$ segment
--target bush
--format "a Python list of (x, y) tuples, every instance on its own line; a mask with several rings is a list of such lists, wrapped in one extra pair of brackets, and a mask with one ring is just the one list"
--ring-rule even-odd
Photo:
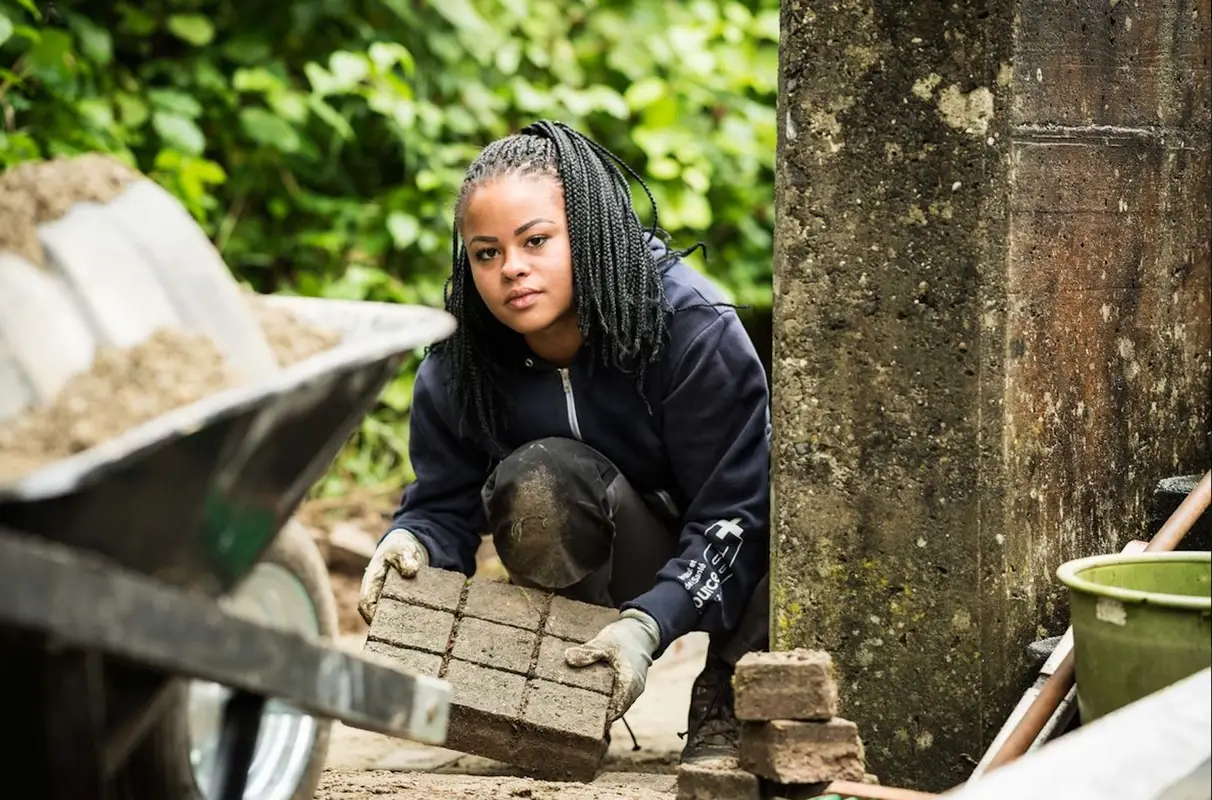
[[(86, 0), (57, 4), (0, 0), (0, 169), (22, 161), (90, 151), (108, 152), (128, 161), (173, 192), (206, 230), (238, 277), (259, 291), (439, 305), (449, 264), (450, 208), (466, 164), (483, 144), (540, 117), (561, 119), (593, 136), (645, 175), (659, 204), (661, 224), (681, 243), (706, 242), (709, 259), (694, 258), (738, 303), (769, 306), (778, 25), (778, 0), (697, 0), (683, 4), (657, 0), (448, 0), (422, 4), (404, 0), (145, 0)], [(408, 369), (391, 386), (319, 490), (330, 494), (358, 484), (407, 481), (406, 420), (413, 373)]]

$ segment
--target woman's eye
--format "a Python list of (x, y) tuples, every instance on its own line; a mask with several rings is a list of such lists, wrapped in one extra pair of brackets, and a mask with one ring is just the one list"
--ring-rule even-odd
[(536, 235), (528, 238), (528, 246), (537, 248), (542, 246), (547, 241), (548, 237), (544, 235)]
[(475, 257), (477, 261), (490, 261), (495, 255), (496, 251), (491, 248), (485, 248), (476, 252)]

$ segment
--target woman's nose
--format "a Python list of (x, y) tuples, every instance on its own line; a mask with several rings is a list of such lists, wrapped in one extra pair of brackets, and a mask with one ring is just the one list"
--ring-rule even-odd
[(506, 252), (504, 262), (502, 268), (502, 273), (504, 277), (510, 280), (515, 280), (526, 276), (530, 271), (525, 259), (516, 253)]

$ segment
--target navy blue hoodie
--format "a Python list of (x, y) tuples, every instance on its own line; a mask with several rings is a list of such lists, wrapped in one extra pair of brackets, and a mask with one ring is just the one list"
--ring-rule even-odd
[[(659, 572), (654, 587), (625, 605), (647, 612), (661, 627), (660, 655), (674, 639), (693, 630), (727, 633), (735, 630), (756, 586), (768, 569), (770, 434), (768, 391), (763, 366), (735, 311), (706, 304), (725, 302), (721, 293), (702, 275), (679, 259), (664, 272), (668, 301), (677, 312), (671, 316), (667, 349), (646, 375), (645, 392), (653, 411), (650, 415), (632, 377), (594, 363), (588, 347), (564, 370), (533, 356), (519, 358), (517, 384), (510, 388), (513, 410), (500, 434), (507, 449), (552, 436), (578, 438), (610, 459), (640, 493), (670, 500), (682, 520), (678, 554)], [(458, 421), (459, 414), (448, 396), (445, 362), (438, 352), (425, 357), (416, 375), (410, 425), (410, 458), (417, 480), (406, 489), (391, 527), (409, 529), (429, 551), (431, 566), (473, 574), (480, 533), (486, 526), (479, 492), (497, 461)], [(666, 246), (654, 239), (650, 246), (659, 258)]]

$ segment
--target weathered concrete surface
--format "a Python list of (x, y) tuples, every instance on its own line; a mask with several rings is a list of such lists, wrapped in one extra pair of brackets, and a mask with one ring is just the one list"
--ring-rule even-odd
[(1206, 469), (1210, 415), (1209, 138), (1209, 2), (1200, 0), (1049, 3), (1027, 0), (955, 5), (787, 0), (782, 7), (775, 287), (774, 412), (774, 646), (828, 649), (838, 662), (843, 707), (861, 728), (872, 768), (886, 783), (941, 790), (963, 780), (1029, 681), (1024, 645), (1065, 625), (1064, 597), (1053, 570), (1068, 558), (1116, 549), (1145, 530), (1153, 487), (1160, 477)]

